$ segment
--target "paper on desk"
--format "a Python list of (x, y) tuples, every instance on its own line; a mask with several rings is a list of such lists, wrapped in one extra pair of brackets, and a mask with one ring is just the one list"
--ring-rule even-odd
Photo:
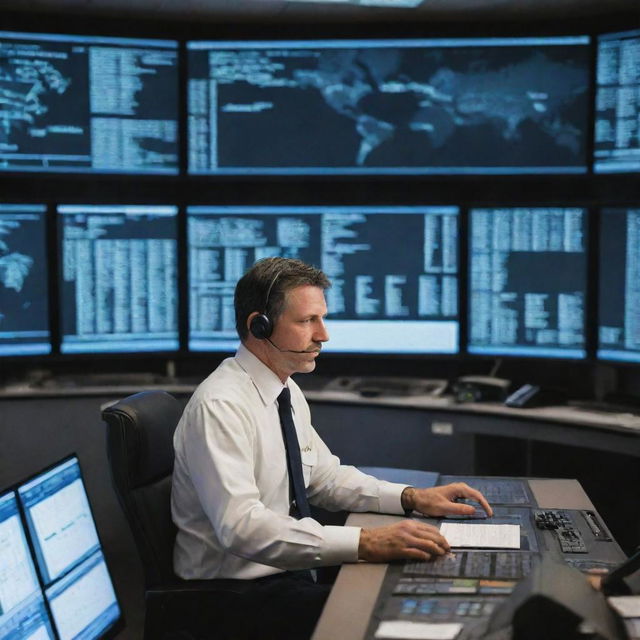
[(401, 620), (381, 621), (373, 637), (378, 638), (410, 640), (453, 640), (458, 635), (462, 628), (462, 624), (458, 623), (432, 623), (416, 622)]
[(636, 596), (614, 596), (607, 598), (610, 604), (623, 618), (640, 618), (640, 596), (634, 595)]
[(440, 527), (440, 532), (447, 540), (452, 547), (496, 548), (520, 549), (520, 525), (512, 524), (476, 524), (466, 523), (443, 522)]

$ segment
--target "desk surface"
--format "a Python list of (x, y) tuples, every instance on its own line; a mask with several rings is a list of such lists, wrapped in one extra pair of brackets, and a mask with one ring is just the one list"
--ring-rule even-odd
[[(311, 640), (335, 640), (339, 638), (347, 638), (351, 640), (364, 640), (369, 620), (374, 608), (378, 594), (384, 580), (387, 564), (343, 564)], [(529, 485), (540, 508), (592, 509), (593, 505), (579, 483), (575, 480), (557, 479), (528, 479)], [(366, 513), (350, 515), (347, 524), (366, 527), (381, 526), (402, 519), (397, 516)]]

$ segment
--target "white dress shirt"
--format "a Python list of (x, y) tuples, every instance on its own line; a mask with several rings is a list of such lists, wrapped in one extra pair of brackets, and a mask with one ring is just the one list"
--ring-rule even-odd
[[(174, 436), (175, 458), (172, 492), (172, 515), (178, 529), (174, 554), (174, 569), (184, 579), (234, 578), (251, 579), (284, 571), (356, 562), (360, 531), (359, 527), (323, 526), (311, 518), (295, 519), (289, 515), (289, 484), (285, 451), (276, 400), (284, 386), (277, 376), (242, 345), (234, 358), (227, 359), (197, 388), (185, 409)], [(340, 462), (328, 449), (311, 425), (309, 407), (299, 387), (292, 379), (288, 379), (296, 430), (301, 451), (304, 478), (310, 503), (330, 510), (369, 511), (402, 514), (401, 494), (406, 485), (380, 481)]]

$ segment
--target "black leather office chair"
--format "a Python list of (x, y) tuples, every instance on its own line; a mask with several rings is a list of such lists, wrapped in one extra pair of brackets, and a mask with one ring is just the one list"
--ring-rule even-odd
[(243, 596), (247, 584), (239, 580), (183, 581), (173, 573), (172, 558), (176, 528), (172, 521), (170, 508), (171, 480), (174, 458), (173, 435), (182, 411), (182, 405), (170, 394), (156, 390), (139, 392), (104, 409), (102, 415), (107, 425), (107, 449), (114, 488), (132, 531), (143, 566), (145, 581), (145, 640), (193, 639), (198, 640), (242, 640), (246, 635), (244, 625), (248, 617)]

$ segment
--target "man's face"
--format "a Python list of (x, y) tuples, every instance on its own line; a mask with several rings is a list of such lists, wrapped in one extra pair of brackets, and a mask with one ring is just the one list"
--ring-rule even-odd
[[(272, 344), (265, 345), (266, 364), (283, 380), (294, 373), (307, 373), (315, 370), (315, 360), (321, 349), (322, 343), (329, 339), (324, 320), (327, 313), (327, 308), (323, 290), (318, 287), (306, 285), (292, 289), (287, 293), (283, 313), (277, 318), (271, 338)], [(305, 353), (292, 353), (286, 350), (301, 351)]]

